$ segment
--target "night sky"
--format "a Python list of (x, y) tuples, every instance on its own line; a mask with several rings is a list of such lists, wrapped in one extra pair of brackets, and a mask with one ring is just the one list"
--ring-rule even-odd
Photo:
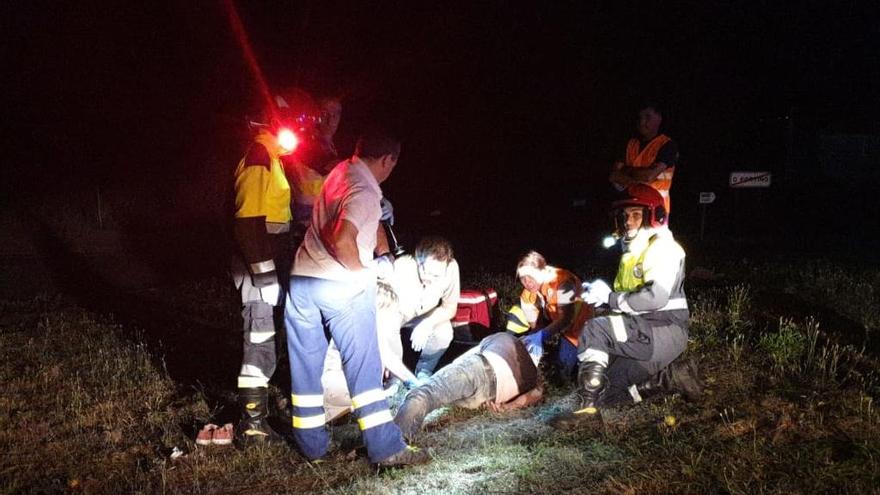
[[(462, 223), (494, 226), (499, 233), (516, 231), (524, 246), (549, 233), (558, 237), (573, 216), (578, 228), (599, 228), (609, 196), (606, 172), (632, 131), (637, 103), (648, 98), (662, 104), (667, 132), (679, 142), (682, 156), (672, 200), (685, 232), (697, 216), (696, 196), (700, 190), (725, 191), (729, 170), (771, 170), (788, 185), (821, 181), (815, 146), (822, 133), (880, 134), (880, 23), (875, 2), (606, 2), (482, 2), (441, 5), (437, 2), (378, 2), (256, 1), (235, 3), (267, 80), (274, 87), (299, 85), (313, 92), (332, 92), (344, 95), (342, 124), (336, 141), (347, 155), (359, 130), (377, 121), (405, 139), (400, 165), (384, 188), (397, 207), (399, 222), (414, 232), (436, 229), (460, 242), (471, 234), (446, 232)], [(12, 131), (4, 164), (4, 207), (30, 201), (75, 202), (97, 188), (143, 225), (213, 223), (222, 209), (230, 175), (245, 146), (244, 120), (258, 100), (257, 87), (231, 29), (224, 1), (173, 3), (5, 2), (2, 8), (7, 109)], [(586, 207), (571, 209), (572, 199), (586, 198)], [(796, 164), (797, 174), (784, 168), (785, 157)]]

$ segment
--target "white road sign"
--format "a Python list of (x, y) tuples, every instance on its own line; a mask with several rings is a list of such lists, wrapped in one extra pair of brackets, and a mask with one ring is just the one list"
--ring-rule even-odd
[(738, 171), (736, 172), (731, 172), (729, 180), (729, 186), (732, 188), (757, 187), (769, 187), (771, 184), (771, 172), (752, 172)]
[(699, 198), (699, 204), (710, 204), (714, 202), (716, 198), (715, 192), (701, 192)]

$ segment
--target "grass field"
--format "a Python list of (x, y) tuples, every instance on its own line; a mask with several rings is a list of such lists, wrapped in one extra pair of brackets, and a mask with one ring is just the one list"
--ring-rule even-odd
[[(195, 432), (205, 423), (234, 419), (232, 392), (240, 337), (235, 332), (235, 297), (224, 279), (208, 279), (153, 291), (119, 294), (98, 292), (90, 298), (116, 301), (101, 312), (87, 301), (50, 296), (0, 302), (0, 377), (4, 390), (0, 398), (0, 492), (9, 493), (437, 493), (880, 493), (880, 408), (875, 402), (880, 384), (876, 344), (880, 327), (880, 272), (816, 260), (784, 264), (721, 263), (694, 272), (687, 289), (693, 312), (688, 353), (698, 359), (710, 388), (701, 403), (688, 403), (676, 395), (603, 411), (602, 420), (574, 432), (557, 432), (545, 424), (549, 417), (567, 406), (570, 391), (553, 385), (544, 404), (511, 414), (451, 409), (433, 416), (418, 444), (432, 451), (432, 463), (408, 469), (377, 471), (364, 460), (353, 423), (333, 427), (335, 449), (328, 463), (310, 464), (288, 445), (246, 449), (194, 446)], [(470, 282), (497, 286), (505, 306), (513, 300), (517, 290), (509, 274), (479, 273)], [(275, 399), (284, 399), (283, 368), (272, 390)]]

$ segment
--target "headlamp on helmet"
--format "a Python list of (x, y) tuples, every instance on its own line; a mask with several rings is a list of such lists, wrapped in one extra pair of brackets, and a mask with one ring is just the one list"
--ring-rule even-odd
[(274, 96), (273, 100), (264, 113), (264, 117), (261, 122), (249, 120), (248, 124), (251, 129), (262, 128), (276, 136), (279, 146), (285, 154), (292, 153), (303, 143), (315, 137), (317, 127), (321, 122), (321, 115), (317, 105), (308, 93), (297, 88)]

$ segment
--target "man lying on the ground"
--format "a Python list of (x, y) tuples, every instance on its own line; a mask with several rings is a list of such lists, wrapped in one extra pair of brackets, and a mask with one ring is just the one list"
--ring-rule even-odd
[(538, 402), (543, 398), (543, 386), (537, 365), (541, 358), (542, 349), (539, 337), (519, 339), (508, 333), (496, 333), (485, 338), (476, 346), (430, 377), (426, 383), (410, 391), (393, 420), (400, 428), (405, 438), (412, 438), (418, 433), (427, 414), (442, 406), (451, 405), (472, 409), (484, 406), (495, 412), (501, 412), (523, 408)]

